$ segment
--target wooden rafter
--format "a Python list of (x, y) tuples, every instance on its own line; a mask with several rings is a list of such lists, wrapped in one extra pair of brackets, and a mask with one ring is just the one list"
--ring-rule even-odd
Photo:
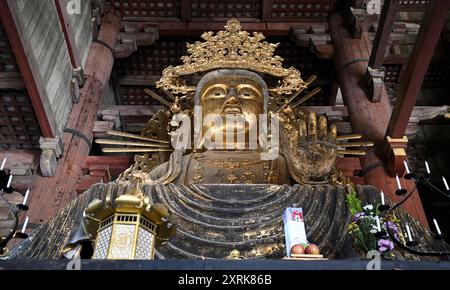
[(430, 5), (424, 16), (422, 24), (417, 37), (415, 46), (402, 81), (402, 86), (399, 93), (398, 99), (390, 119), (386, 135), (395, 138), (402, 138), (404, 134), (418, 95), (421, 88), (428, 68), (432, 58), (443, 28), (448, 17), (448, 13), (450, 6), (450, 0), (430, 0)]
[(0, 16), (1, 20), (17, 62), (19, 68), (26, 88), (28, 93), (39, 123), (43, 137), (52, 138), (55, 136), (55, 127), (54, 116), (51, 112), (51, 109), (46, 109), (44, 98), (47, 98), (36, 65), (31, 58), (28, 57), (27, 49), (25, 48), (20, 35), (9, 4), (7, 0), (0, 0)]

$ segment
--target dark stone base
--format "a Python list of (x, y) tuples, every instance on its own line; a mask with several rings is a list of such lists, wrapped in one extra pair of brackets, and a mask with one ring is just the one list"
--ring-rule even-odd
[[(174, 260), (134, 261), (83, 260), (81, 263), (81, 270), (178, 270), (182, 271), (195, 270), (214, 270), (237, 271), (254, 270), (258, 271), (277, 270), (366, 270), (369, 260), (341, 260), (319, 261), (299, 261), (265, 260), (232, 261), (220, 260)], [(0, 261), (0, 270), (66, 270), (68, 262), (68, 260), (11, 260), (7, 261)], [(381, 261), (381, 270), (450, 270), (450, 262), (428, 262), (406, 261)]]

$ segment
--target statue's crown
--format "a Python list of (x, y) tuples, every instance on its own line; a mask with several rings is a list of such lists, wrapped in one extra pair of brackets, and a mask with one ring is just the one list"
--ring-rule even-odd
[(170, 66), (163, 71), (163, 77), (157, 83), (157, 87), (171, 92), (177, 94), (185, 94), (196, 89), (185, 84), (182, 76), (224, 68), (235, 69), (246, 69), (261, 73), (269, 74), (276, 77), (282, 78), (282, 80), (276, 88), (270, 89), (274, 92), (280, 94), (291, 94), (307, 87), (306, 83), (302, 80), (300, 72), (292, 67), (288, 69), (282, 67), (283, 58), (274, 54), (278, 44), (268, 43), (262, 33), (254, 32), (252, 37), (247, 31), (242, 31), (240, 23), (237, 19), (232, 19), (227, 22), (224, 31), (219, 31), (216, 35), (212, 32), (205, 32), (202, 36), (205, 42), (198, 41), (193, 44), (187, 44), (188, 51), (189, 55), (181, 57), (183, 64), (175, 67)]

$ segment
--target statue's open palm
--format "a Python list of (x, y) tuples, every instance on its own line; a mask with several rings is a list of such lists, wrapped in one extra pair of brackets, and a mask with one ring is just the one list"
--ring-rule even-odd
[(337, 130), (335, 125), (328, 126), (326, 116), (321, 116), (318, 120), (315, 113), (309, 111), (297, 123), (297, 128), (292, 127), (288, 135), (288, 144), (284, 144), (289, 147), (287, 151), (291, 173), (296, 181), (303, 184), (315, 184), (328, 183), (335, 169), (336, 157), (337, 156), (336, 147)]

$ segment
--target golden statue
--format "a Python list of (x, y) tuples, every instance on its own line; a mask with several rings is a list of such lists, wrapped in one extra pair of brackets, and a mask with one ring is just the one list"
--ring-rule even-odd
[[(320, 89), (306, 90), (315, 79), (314, 75), (304, 82), (298, 69), (282, 67), (282, 58), (274, 54), (277, 45), (266, 42), (262, 34), (243, 31), (238, 20), (229, 20), (224, 31), (203, 33), (204, 42), (188, 44), (188, 55), (182, 58), (183, 65), (166, 68), (156, 86), (168, 95), (166, 99), (149, 90), (145, 92), (168, 107), (154, 115), (140, 135), (114, 131), (108, 133), (113, 136), (130, 139), (134, 141), (96, 139), (97, 144), (125, 146), (102, 148), (104, 152), (135, 152), (135, 163), (113, 183), (95, 185), (75, 201), (69, 207), (33, 236), (36, 241), (46, 240), (54, 236), (65, 241), (46, 246), (38, 251), (24, 247), (13, 254), (44, 258), (54, 258), (56, 253), (64, 250), (64, 242), (79, 245), (80, 240), (96, 243), (79, 224), (88, 223), (90, 209), (115, 210), (113, 201), (130, 192), (137, 186), (148, 206), (156, 204), (166, 207), (177, 229), (176, 234), (171, 240), (162, 242), (155, 252), (156, 259), (213, 258), (239, 258), (284, 257), (284, 236), (282, 215), (286, 207), (303, 207), (305, 214), (305, 222), (309, 241), (317, 244), (325, 256), (330, 257), (339, 252), (345, 239), (350, 216), (345, 200), (346, 178), (336, 169), (336, 158), (341, 155), (364, 155), (364, 150), (344, 150), (349, 147), (372, 147), (372, 142), (349, 143), (362, 135), (338, 136), (336, 126), (328, 124), (327, 119), (301, 107), (303, 103), (318, 93)], [(268, 76), (278, 80), (277, 86), (269, 88), (265, 80)], [(197, 84), (188, 83), (193, 74), (202, 77)], [(81, 217), (79, 207), (88, 209)], [(60, 227), (66, 228), (62, 234)]]
[[(76, 255), (87, 258), (138, 259), (232, 259), (281, 258), (286, 255), (282, 215), (287, 207), (302, 207), (308, 241), (318, 245), (322, 254), (329, 259), (352, 257), (347, 232), (352, 217), (346, 199), (349, 182), (336, 167), (336, 158), (345, 155), (365, 155), (364, 148), (374, 145), (370, 142), (351, 142), (363, 137), (359, 135), (338, 136), (336, 126), (328, 123), (327, 119), (301, 107), (303, 103), (318, 93), (320, 89), (307, 90), (316, 77), (314, 75), (304, 82), (298, 69), (282, 67), (283, 59), (274, 54), (277, 45), (266, 42), (262, 34), (243, 31), (238, 20), (229, 20), (224, 31), (203, 33), (204, 42), (188, 43), (188, 55), (182, 58), (183, 64), (165, 69), (157, 87), (167, 94), (167, 99), (149, 90), (145, 91), (168, 108), (154, 115), (140, 135), (111, 131), (110, 135), (134, 141), (97, 139), (96, 143), (123, 147), (102, 148), (104, 152), (135, 152), (135, 163), (114, 182), (94, 185), (72, 202), (50, 221), (32, 233), (29, 239), (12, 249), (9, 258), (54, 259)], [(369, 186), (356, 186), (357, 193), (369, 203), (376, 204), (379, 193), (376, 188)], [(416, 223), (416, 235), (427, 241), (432, 240), (432, 236)], [(268, 87), (267, 76), (278, 80), (276, 87)], [(188, 82), (193, 75), (200, 77), (198, 84)]]
[[(216, 36), (210, 31), (201, 36), (205, 41), (187, 45), (190, 55), (182, 58), (183, 65), (167, 68), (157, 86), (165, 91), (174, 102), (166, 112), (161, 112), (149, 122), (149, 127), (160, 128), (174, 124), (173, 131), (169, 128), (166, 137), (172, 136), (172, 148), (176, 147), (180, 114), (190, 117), (191, 124), (196, 121), (200, 124), (190, 137), (193, 147), (173, 151), (169, 161), (156, 166), (163, 158), (155, 158), (168, 149), (167, 139), (157, 140), (151, 138), (154, 131), (146, 129), (140, 138), (149, 144), (134, 143), (137, 147), (147, 145), (143, 148), (105, 148), (104, 152), (153, 152), (152, 156), (148, 154), (137, 157), (136, 163), (119, 178), (118, 182), (142, 182), (146, 184), (274, 184), (327, 184), (344, 182), (336, 168), (336, 156), (346, 154), (363, 156), (364, 150), (345, 151), (346, 147), (362, 147), (373, 146), (371, 142), (348, 143), (347, 140), (361, 138), (361, 136), (337, 136), (336, 125), (329, 126), (325, 115), (317, 118), (316, 114), (302, 109), (300, 105), (320, 91), (316, 89), (297, 101), (297, 97), (315, 80), (315, 76), (304, 82), (299, 71), (292, 67), (288, 69), (282, 67), (282, 58), (273, 54), (277, 45), (265, 42), (262, 33), (255, 33), (251, 37), (247, 31), (242, 31), (239, 21), (233, 19), (227, 23), (225, 31), (219, 31)], [(266, 115), (269, 120), (275, 119), (282, 126), (275, 128), (277, 145), (269, 148), (261, 143), (273, 141), (275, 132), (269, 133), (258, 117)], [(261, 74), (280, 78), (278, 87), (268, 88)], [(205, 73), (196, 86), (187, 84), (183, 76)], [(268, 155), (275, 150), (277, 158), (261, 158), (263, 152)], [(159, 100), (165, 99), (151, 92), (147, 92)], [(108, 144), (134, 145), (120, 142)], [(137, 138), (124, 133), (124, 137)], [(154, 166), (148, 166), (152, 159)], [(163, 115), (167, 124), (162, 123)], [(168, 115), (174, 116), (170, 122)], [(148, 165), (143, 169), (143, 163)]]
[[(167, 109), (159, 112), (152, 118), (140, 136), (113, 131), (111, 135), (133, 139), (138, 141), (96, 140), (101, 144), (134, 146), (119, 148), (103, 148), (103, 152), (127, 152), (142, 153), (135, 156), (135, 164), (125, 171), (116, 181), (117, 186), (140, 184), (147, 186), (147, 193), (156, 201), (166, 204), (174, 217), (178, 230), (176, 237), (160, 249), (160, 258), (222, 258), (231, 252), (246, 258), (279, 255), (283, 250), (281, 215), (286, 207), (294, 205), (319, 208), (328, 213), (315, 221), (322, 225), (311, 235), (321, 247), (327, 256), (336, 252), (343, 240), (347, 216), (344, 189), (335, 187), (349, 182), (336, 167), (336, 158), (341, 155), (365, 155), (363, 148), (373, 146), (371, 142), (348, 142), (363, 137), (359, 135), (337, 136), (337, 126), (329, 125), (326, 118), (304, 109), (301, 105), (321, 90), (316, 88), (299, 97), (315, 79), (315, 75), (304, 81), (296, 68), (283, 68), (281, 57), (274, 55), (277, 45), (266, 42), (262, 34), (242, 31), (238, 20), (229, 20), (224, 31), (204, 33), (202, 37), (205, 41), (188, 44), (188, 56), (182, 57), (183, 65), (166, 68), (156, 86), (166, 93), (171, 102), (147, 89), (149, 95), (166, 105)], [(197, 85), (187, 83), (185, 76), (199, 74), (201, 78)], [(277, 87), (268, 87), (264, 75), (279, 79)], [(360, 147), (360, 150), (346, 151), (347, 147)], [(336, 234), (324, 237), (327, 232)]]

